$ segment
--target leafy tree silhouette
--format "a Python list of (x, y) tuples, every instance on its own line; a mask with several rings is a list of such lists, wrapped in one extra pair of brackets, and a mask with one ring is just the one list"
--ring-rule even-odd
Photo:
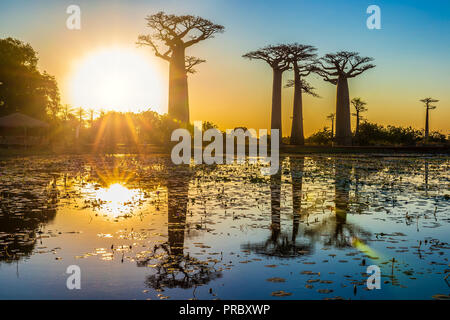
[(355, 113), (351, 114), (356, 117), (356, 123), (355, 136), (358, 141), (359, 139), (359, 130), (361, 117), (361, 113), (365, 112), (368, 110), (367, 107), (364, 107), (368, 104), (360, 98), (359, 97), (357, 98), (353, 98), (351, 101), (351, 102), (355, 109)]
[(60, 96), (59, 91), (55, 77), (51, 76), (46, 72), (40, 72), (37, 65), (38, 61), (37, 53), (29, 44), (13, 38), (8, 38), (4, 39), (0, 39), (0, 115), (6, 115), (16, 112), (20, 112), (35, 117), (43, 119), (48, 118), (55, 121), (60, 110)]
[(335, 138), (334, 137), (334, 127), (335, 113), (332, 113), (327, 116), (327, 119), (331, 120), (331, 139)]

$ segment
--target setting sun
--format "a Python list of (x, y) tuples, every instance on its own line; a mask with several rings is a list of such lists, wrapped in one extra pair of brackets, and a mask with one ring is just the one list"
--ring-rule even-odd
[(73, 73), (69, 81), (70, 85), (70, 91), (74, 107), (82, 106), (87, 109), (101, 110), (130, 111), (140, 111), (150, 109), (162, 113), (162, 89), (161, 78), (158, 71), (144, 55), (134, 49), (120, 48), (109, 48), (92, 53), (81, 59), (75, 64)]

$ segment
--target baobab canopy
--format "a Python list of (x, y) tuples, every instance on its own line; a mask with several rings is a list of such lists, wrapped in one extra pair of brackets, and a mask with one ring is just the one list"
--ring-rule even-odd
[(155, 14), (147, 16), (147, 25), (154, 33), (147, 35), (139, 35), (137, 44), (150, 46), (153, 50), (156, 56), (169, 62), (169, 101), (168, 112), (170, 116), (184, 123), (189, 123), (189, 107), (188, 96), (187, 73), (195, 73), (194, 66), (206, 61), (195, 57), (186, 57), (185, 52), (186, 48), (206, 39), (213, 38), (216, 33), (220, 33), (224, 31), (224, 27), (201, 17), (190, 15), (179, 15), (181, 16), (159, 12)]
[(367, 70), (375, 67), (375, 65), (369, 63), (375, 59), (369, 57), (362, 57), (356, 52), (341, 51), (334, 54), (327, 54), (319, 60), (320, 68), (318, 72), (324, 79), (326, 81), (336, 84), (338, 83), (338, 78), (341, 77), (348, 78), (352, 78), (357, 76), (361, 74)]
[(290, 69), (290, 64), (288, 48), (286, 45), (269, 45), (258, 50), (252, 51), (247, 53), (242, 56), (251, 60), (255, 59), (262, 60), (266, 62), (274, 69), (280, 70), (284, 71)]

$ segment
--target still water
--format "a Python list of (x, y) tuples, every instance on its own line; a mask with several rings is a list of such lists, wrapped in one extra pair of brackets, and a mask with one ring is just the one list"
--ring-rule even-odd
[[(429, 299), (448, 296), (450, 292), (449, 262), (450, 240), (450, 158), (446, 156), (420, 157), (354, 156), (284, 156), (279, 174), (272, 176), (261, 176), (260, 165), (244, 164), (208, 166), (174, 166), (166, 156), (116, 156), (98, 157), (32, 157), (0, 161), (0, 299), (347, 299)], [(68, 290), (66, 268), (75, 264), (81, 268), (81, 290)], [(381, 290), (368, 290), (366, 284), (368, 265), (381, 267)]]

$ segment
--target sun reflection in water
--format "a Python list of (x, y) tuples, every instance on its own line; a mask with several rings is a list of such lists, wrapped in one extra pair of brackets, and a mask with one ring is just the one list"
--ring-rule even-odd
[(134, 209), (144, 201), (144, 193), (138, 189), (130, 189), (119, 183), (114, 183), (106, 187), (98, 187), (92, 184), (86, 186), (86, 188), (89, 192), (91, 199), (97, 203), (101, 211), (105, 214), (112, 217), (117, 217), (131, 214)]

